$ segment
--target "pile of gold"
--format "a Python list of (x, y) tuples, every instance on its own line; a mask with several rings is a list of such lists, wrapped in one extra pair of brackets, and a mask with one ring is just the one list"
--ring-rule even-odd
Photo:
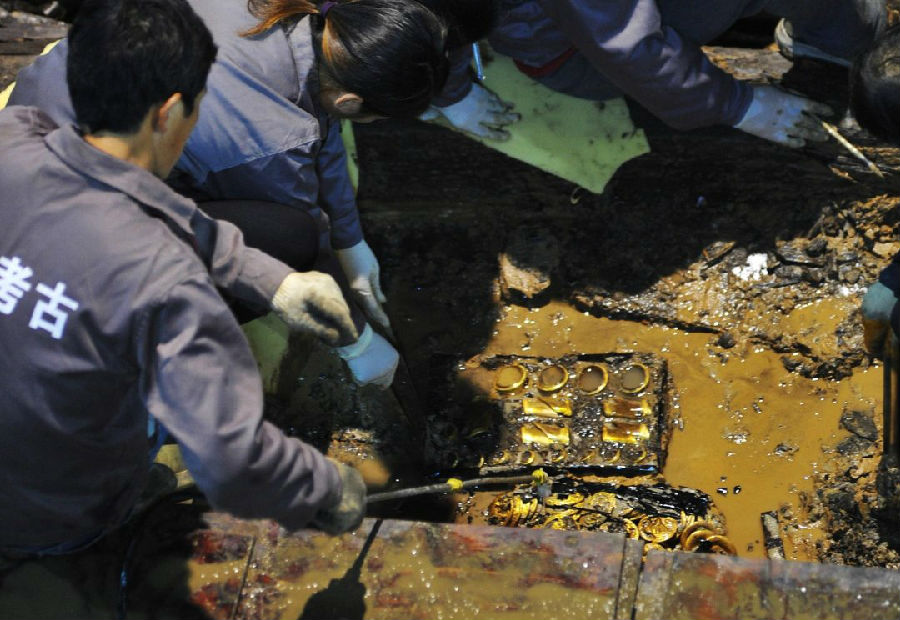
[(583, 530), (613, 532), (623, 532), (628, 538), (644, 541), (644, 552), (654, 549), (692, 551), (736, 555), (736, 548), (726, 537), (717, 517), (713, 514), (695, 515), (681, 511), (679, 517), (656, 514), (644, 514), (612, 493), (600, 492), (586, 495), (578, 492), (549, 496), (542, 502), (536, 494), (528, 492), (511, 492), (499, 496), (488, 506), (488, 519), (491, 524), (513, 527), (548, 528), (562, 530)]

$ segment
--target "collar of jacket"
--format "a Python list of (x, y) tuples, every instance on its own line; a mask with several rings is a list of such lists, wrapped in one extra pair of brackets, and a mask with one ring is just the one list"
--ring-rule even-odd
[(191, 220), (197, 210), (195, 203), (179, 195), (150, 172), (103, 152), (87, 143), (74, 126), (69, 125), (52, 130), (44, 140), (51, 151), (79, 174), (111, 187), (132, 198), (153, 216), (164, 220), (179, 236), (189, 240), (193, 239)]

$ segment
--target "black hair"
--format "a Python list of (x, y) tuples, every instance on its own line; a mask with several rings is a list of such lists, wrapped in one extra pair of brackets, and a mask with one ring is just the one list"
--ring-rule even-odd
[(264, 32), (279, 22), (311, 14), (322, 78), (363, 98), (363, 112), (386, 117), (415, 117), (422, 113), (446, 83), (449, 67), (447, 56), (447, 26), (444, 20), (422, 4), (413, 0), (345, 0), (330, 4), (325, 16), (321, 15), (319, 7), (308, 0), (248, 0), (250, 12), (260, 20), (260, 24), (243, 34), (251, 36)]
[(216, 52), (211, 33), (185, 0), (87, 0), (81, 7), (68, 36), (67, 82), (77, 121), (82, 130), (89, 133), (104, 131), (127, 133), (135, 132), (151, 107), (164, 102), (175, 93), (181, 93), (186, 113), (191, 113), (197, 96), (203, 91)]
[(499, 0), (418, 0), (432, 11), (443, 18), (448, 25), (448, 45), (450, 49), (470, 44), (487, 37), (495, 27), (499, 19), (500, 7)]
[(900, 145), (900, 23), (883, 32), (869, 48), (855, 60), (850, 73), (850, 106), (851, 112), (859, 124), (873, 135), (890, 142)]

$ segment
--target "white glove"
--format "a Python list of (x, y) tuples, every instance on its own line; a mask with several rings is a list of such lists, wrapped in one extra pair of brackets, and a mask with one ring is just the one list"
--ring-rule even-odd
[(281, 283), (272, 300), (272, 307), (276, 313), (291, 329), (312, 334), (319, 338), (330, 346), (335, 346), (340, 342), (357, 338), (357, 331), (352, 320), (349, 308), (337, 283), (331, 276), (323, 273), (311, 271), (301, 273), (295, 272), (288, 275)]
[(370, 319), (385, 329), (390, 330), (389, 318), (381, 306), (387, 300), (380, 286), (380, 270), (378, 262), (373, 252), (364, 239), (350, 248), (335, 251), (338, 260), (349, 281), (350, 286), (356, 294), (358, 300), (363, 310)]
[(326, 457), (337, 469), (342, 485), (342, 493), (336, 505), (329, 508), (318, 511), (311, 521), (311, 525), (331, 535), (337, 535), (358, 529), (365, 515), (367, 490), (361, 474), (353, 467)]
[(431, 120), (439, 114), (445, 118), (454, 128), (468, 132), (482, 138), (504, 141), (510, 139), (510, 134), (501, 128), (522, 118), (518, 113), (510, 112), (512, 104), (501, 100), (496, 94), (477, 83), (473, 83), (472, 89), (463, 99), (456, 103), (445, 107), (431, 106), (420, 118), (424, 120)]
[(738, 129), (773, 142), (796, 148), (803, 147), (807, 140), (816, 141), (827, 141), (828, 135), (815, 115), (830, 116), (833, 112), (828, 106), (769, 85), (753, 85), (753, 100), (742, 119), (734, 126)]
[(336, 348), (338, 355), (345, 360), (356, 382), (363, 385), (372, 384), (385, 389), (391, 385), (399, 360), (399, 354), (390, 343), (378, 334), (367, 324), (358, 340), (352, 344)]

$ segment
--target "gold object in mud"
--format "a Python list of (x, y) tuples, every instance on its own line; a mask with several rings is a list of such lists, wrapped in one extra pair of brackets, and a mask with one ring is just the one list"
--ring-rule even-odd
[(580, 461), (583, 463), (591, 463), (598, 459), (598, 453), (597, 449), (590, 449), (581, 457)]
[(627, 538), (632, 539), (638, 539), (640, 535), (638, 527), (631, 519), (623, 519), (623, 522)]
[(598, 365), (592, 365), (584, 368), (579, 374), (577, 384), (580, 391), (586, 394), (591, 395), (601, 392), (606, 386), (608, 382), (608, 373), (605, 367)]
[(519, 463), (521, 464), (528, 465), (533, 463), (535, 459), (535, 453), (529, 450), (526, 450), (519, 455)]
[(498, 392), (511, 392), (523, 386), (527, 379), (527, 369), (522, 365), (517, 363), (502, 368), (497, 372), (494, 385)]
[(507, 450), (503, 450), (493, 458), (492, 463), (494, 465), (500, 465), (508, 463), (510, 460), (510, 454)]
[(575, 492), (562, 497), (558, 495), (552, 495), (546, 498), (545, 502), (547, 506), (553, 507), (570, 506), (580, 503), (585, 499), (581, 493)]
[(629, 394), (636, 394), (642, 391), (648, 385), (650, 376), (649, 369), (643, 364), (636, 362), (622, 371), (620, 378), (622, 391)]
[(525, 414), (541, 417), (555, 418), (561, 415), (567, 417), (571, 417), (573, 412), (570, 399), (540, 398), (524, 398), (522, 402), (523, 410)]
[(561, 427), (537, 422), (533, 422), (528, 424), (523, 425), (520, 430), (522, 442), (528, 444), (550, 445), (556, 443), (566, 446), (570, 444), (569, 429), (566, 427)]
[(603, 424), (602, 435), (603, 441), (635, 444), (640, 442), (649, 438), (649, 429), (647, 425), (643, 423), (635, 423), (607, 420)]
[(693, 519), (690, 523), (685, 523), (684, 528), (680, 535), (680, 542), (683, 548), (685, 548), (688, 538), (694, 533), (700, 530), (708, 531), (714, 533), (713, 531), (714, 525), (710, 522)]
[(709, 546), (712, 553), (735, 556), (737, 553), (735, 546), (724, 536), (716, 534), (706, 538), (705, 542)]
[(538, 377), (538, 389), (545, 392), (551, 392), (556, 391), (563, 387), (568, 381), (569, 374), (567, 369), (561, 365), (555, 364), (541, 370)]
[(637, 524), (640, 535), (644, 540), (653, 543), (661, 543), (669, 540), (673, 538), (677, 532), (679, 524), (679, 520), (668, 517), (656, 517), (644, 516)]
[(559, 463), (565, 460), (568, 455), (568, 452), (566, 448), (560, 448), (558, 449), (554, 449), (549, 452), (548, 457), (549, 462), (554, 464)]
[(637, 400), (628, 398), (614, 397), (603, 401), (603, 412), (606, 417), (614, 417), (635, 419), (651, 415), (651, 409), (647, 399), (643, 399)]
[(645, 556), (649, 551), (654, 550), (667, 550), (662, 545), (657, 543), (652, 542), (648, 542), (644, 544), (642, 552)]
[(710, 529), (702, 528), (698, 528), (693, 531), (687, 536), (682, 535), (682, 549), (685, 551), (693, 551), (699, 548), (701, 544), (705, 544), (710, 552), (726, 555), (737, 555), (736, 549), (732, 543), (725, 537)]

